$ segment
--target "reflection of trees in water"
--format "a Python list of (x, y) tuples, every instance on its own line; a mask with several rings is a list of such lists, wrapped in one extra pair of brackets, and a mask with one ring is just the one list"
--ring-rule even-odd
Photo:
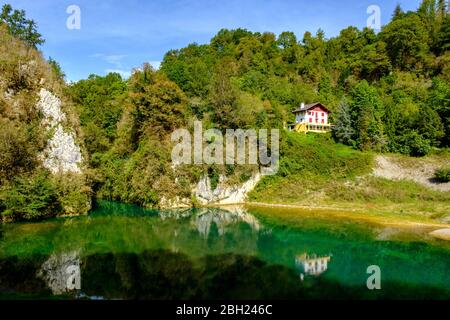
[(194, 210), (189, 209), (169, 210), (161, 211), (159, 215), (163, 221), (173, 219), (177, 220), (182, 219), (188, 219), (191, 223), (198, 231), (202, 236), (207, 237), (210, 233), (213, 223), (217, 228), (219, 236), (223, 236), (227, 232), (227, 228), (233, 225), (237, 225), (239, 223), (246, 223), (253, 231), (259, 231), (262, 227), (258, 220), (252, 215), (247, 212), (244, 208), (237, 206), (233, 207), (221, 208), (205, 208)]
[[(129, 299), (305, 299), (328, 298), (354, 299), (383, 298), (414, 298), (418, 299), (438, 297), (443, 299), (450, 298), (449, 292), (442, 289), (424, 286), (416, 286), (402, 282), (383, 281), (383, 289), (375, 292), (366, 289), (365, 284), (350, 286), (325, 277), (309, 277), (300, 283), (296, 270), (284, 266), (269, 264), (255, 257), (242, 255), (230, 254), (210, 255), (195, 259), (191, 259), (186, 255), (165, 250), (150, 250), (139, 254), (129, 253), (115, 253), (95, 254), (82, 257), (81, 268), (81, 288), (82, 296), (100, 296), (110, 299), (118, 298)], [(11, 257), (5, 260), (0, 260), (0, 297), (6, 293), (25, 293), (40, 297), (51, 296), (51, 292), (43, 280), (37, 276), (38, 271), (49, 257), (35, 256), (22, 259)], [(65, 296), (73, 299), (75, 295)]]
[(0, 299), (3, 295), (7, 297), (9, 293), (14, 296), (24, 296), (38, 293), (46, 295), (51, 295), (51, 291), (47, 286), (44, 280), (36, 276), (37, 272), (48, 257), (40, 255), (35, 255), (27, 259), (19, 258), (16, 256), (5, 258), (0, 258)]
[[(0, 258), (0, 297), (11, 293), (51, 295), (50, 285), (36, 275), (52, 254), (68, 253), (76, 249), (80, 251), (81, 289), (88, 297), (162, 299), (167, 298), (282, 298), (371, 298), (375, 297), (396, 298), (449, 298), (447, 266), (448, 252), (441, 249), (430, 250), (424, 243), (401, 245), (394, 242), (350, 241), (345, 237), (337, 238), (315, 229), (291, 229), (287, 224), (273, 223), (262, 216), (268, 227), (264, 227), (251, 215), (246, 212), (214, 208), (193, 210), (174, 210), (151, 214), (139, 211), (124, 215), (118, 214), (111, 217), (107, 213), (43, 223), (29, 228), (7, 226), (0, 252), (5, 248), (5, 258)], [(294, 263), (294, 257), (303, 252), (326, 254), (329, 250), (337, 254), (331, 260), (329, 269), (319, 277), (305, 277), (303, 282), (299, 281), (299, 268)], [(383, 292), (369, 292), (366, 287), (365, 269), (374, 256), (393, 281), (383, 280)], [(393, 260), (391, 255), (384, 255), (383, 247), (392, 253), (403, 252)], [(404, 270), (411, 270), (410, 274), (404, 276)], [(423, 265), (430, 265), (429, 269), (423, 270)], [(138, 252), (143, 254), (123, 253), (119, 252)], [(34, 254), (46, 252), (45, 256)], [(19, 252), (21, 257), (14, 257)]]
[(255, 217), (249, 214), (240, 207), (215, 208), (208, 208), (184, 210), (166, 210), (161, 212), (161, 218), (154, 221), (152, 231), (154, 240), (164, 244), (165, 249), (170, 249), (174, 252), (182, 252), (189, 253), (190, 256), (198, 257), (210, 254), (216, 254), (226, 252), (233, 252), (237, 254), (252, 255), (257, 253), (260, 234), (259, 230), (262, 230), (262, 226)]
[[(254, 257), (230, 254), (226, 254), (192, 259), (186, 255), (165, 250), (151, 250), (139, 254), (127, 253), (111, 253), (90, 255), (83, 258), (81, 265), (81, 297), (101, 296), (110, 299), (120, 298), (125, 299), (264, 299), (287, 298), (299, 296), (301, 289), (296, 280), (296, 275), (294, 271), (286, 267), (269, 265)], [(40, 281), (42, 277), (36, 277), (39, 269), (39, 264), (34, 264), (25, 269), (30, 270), (21, 281), (26, 282), (33, 278)], [(34, 293), (52, 295), (47, 288), (53, 284), (48, 282), (44, 287), (41, 282), (35, 287)], [(30, 260), (21, 260), (23, 270)], [(46, 261), (54, 261), (55, 257), (51, 257)], [(9, 278), (14, 278), (11, 274), (14, 270), (10, 270)], [(65, 295), (75, 299), (75, 295)], [(55, 294), (64, 293), (52, 291)], [(56, 268), (62, 268), (62, 264)], [(58, 261), (63, 262), (59, 257)]]

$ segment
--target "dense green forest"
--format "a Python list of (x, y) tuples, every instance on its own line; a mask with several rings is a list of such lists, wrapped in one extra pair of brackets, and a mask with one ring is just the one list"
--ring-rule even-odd
[[(445, 1), (425, 0), (416, 12), (404, 12), (398, 6), (390, 22), (377, 34), (371, 29), (346, 28), (336, 37), (327, 40), (323, 31), (318, 29), (316, 36), (307, 31), (300, 41), (293, 32), (284, 32), (278, 36), (271, 33), (254, 33), (243, 29), (219, 31), (209, 44), (199, 45), (194, 43), (182, 49), (169, 51), (165, 56), (158, 74), (158, 87), (170, 86), (164, 75), (182, 90), (164, 101), (169, 104), (180, 103), (185, 120), (194, 117), (203, 121), (207, 127), (230, 128), (256, 128), (282, 127), (293, 120), (291, 111), (301, 103), (320, 101), (332, 110), (332, 120), (336, 125), (334, 136), (336, 140), (362, 150), (396, 152), (417, 156), (427, 155), (433, 147), (447, 148), (450, 143), (450, 107), (449, 103), (450, 55), (448, 48), (450, 41), (450, 20)], [(145, 71), (138, 71), (128, 82), (115, 75), (93, 76), (70, 87), (78, 103), (83, 106), (82, 115), (90, 119), (85, 125), (93, 136), (91, 152), (103, 151), (114, 138), (114, 129), (119, 119), (124, 95), (135, 94), (136, 74), (149, 72), (150, 66), (145, 66)], [(151, 114), (155, 121), (176, 124), (175, 116)], [(94, 100), (90, 95), (101, 95)], [(161, 108), (161, 112), (174, 110)]]
[[(149, 207), (161, 206), (162, 198), (180, 197), (189, 198), (195, 206), (191, 193), (192, 185), (206, 172), (216, 183), (220, 173), (227, 175), (231, 181), (246, 181), (253, 168), (228, 166), (183, 166), (173, 169), (170, 160), (172, 144), (170, 134), (175, 129), (184, 127), (192, 129), (194, 120), (202, 120), (204, 129), (213, 128), (284, 128), (294, 121), (292, 111), (302, 103), (321, 102), (332, 111), (331, 120), (335, 125), (331, 136), (304, 137), (282, 130), (280, 171), (277, 175), (263, 180), (252, 196), (256, 201), (265, 197), (257, 191), (276, 189), (280, 187), (297, 188), (291, 181), (301, 175), (317, 189), (325, 186), (327, 180), (349, 179), (370, 169), (372, 152), (390, 152), (419, 157), (447, 149), (450, 145), (450, 18), (446, 1), (424, 0), (416, 12), (405, 12), (398, 6), (393, 14), (392, 19), (378, 34), (367, 28), (347, 27), (337, 37), (327, 38), (323, 31), (305, 32), (301, 40), (289, 30), (280, 34), (252, 32), (244, 29), (220, 30), (208, 44), (192, 44), (184, 48), (167, 52), (159, 70), (154, 70), (148, 63), (134, 70), (129, 79), (124, 79), (118, 74), (112, 73), (105, 76), (92, 75), (87, 79), (69, 84), (64, 83), (64, 74), (57, 62), (51, 59), (46, 65), (52, 70), (52, 77), (62, 88), (61, 94), (74, 104), (87, 154), (90, 185), (98, 197), (130, 202)], [(43, 42), (34, 23), (20, 14), (13, 16), (10, 8), (2, 13), (0, 20), (10, 34), (32, 49)], [(412, 194), (425, 193), (428, 200), (449, 200), (442, 195), (430, 194), (414, 187), (412, 191), (399, 198), (378, 194), (395, 202), (410, 198)], [(315, 173), (310, 169), (320, 162), (326, 172)], [(373, 187), (396, 188), (371, 181)], [(6, 206), (7, 196), (1, 196), (2, 206)], [(10, 182), (4, 192), (10, 193)], [(34, 154), (38, 151), (23, 150)]]
[(399, 152), (416, 156), (428, 154), (432, 147), (448, 147), (450, 142), (449, 83), (450, 75), (449, 64), (450, 22), (444, 1), (425, 0), (416, 12), (403, 12), (398, 6), (391, 21), (377, 34), (371, 29), (346, 28), (336, 37), (327, 40), (322, 29), (314, 35), (307, 31), (299, 42), (293, 32), (284, 32), (277, 37), (271, 33), (253, 33), (246, 30), (221, 30), (208, 45), (193, 44), (180, 50), (174, 50), (167, 53), (160, 69), (194, 101), (190, 106), (195, 115), (226, 127), (266, 126), (280, 126), (292, 120), (291, 111), (302, 102), (321, 102), (333, 110), (333, 120), (336, 125), (334, 135), (337, 140), (363, 150)]
[[(202, 120), (204, 128), (283, 128), (293, 121), (292, 111), (302, 102), (321, 102), (332, 110), (332, 122), (336, 125), (333, 135), (335, 141), (363, 151), (394, 152), (415, 156), (423, 156), (439, 148), (448, 148), (450, 141), (450, 55), (448, 48), (450, 41), (450, 18), (444, 2), (426, 0), (416, 12), (404, 12), (398, 6), (391, 21), (377, 34), (370, 29), (359, 30), (353, 26), (343, 30), (337, 37), (326, 39), (322, 29), (314, 35), (307, 31), (300, 41), (293, 32), (284, 32), (278, 36), (271, 33), (255, 33), (243, 29), (219, 31), (207, 45), (192, 44), (183, 49), (169, 51), (165, 56), (160, 68), (157, 72), (148, 65), (136, 69), (129, 80), (124, 80), (117, 74), (110, 74), (104, 77), (94, 75), (70, 86), (69, 90), (78, 108), (93, 166), (99, 169), (99, 196), (145, 205), (156, 205), (164, 191), (189, 196), (190, 190), (174, 183), (173, 172), (168, 168), (170, 147), (168, 133), (179, 126), (192, 128), (193, 120)], [(322, 154), (335, 161), (327, 161), (327, 173), (339, 170), (352, 174), (353, 170), (347, 161), (352, 157), (358, 159), (358, 153), (348, 152), (348, 157), (334, 158), (332, 152), (339, 153), (334, 143), (326, 139), (316, 139), (315, 148), (308, 154), (300, 152), (310, 143), (282, 131), (280, 176), (289, 178), (308, 170), (308, 163), (324, 164)], [(248, 174), (245, 170), (234, 173), (235, 168), (214, 166), (207, 168), (190, 168), (184, 171), (180, 180), (185, 187), (198, 180), (200, 173), (207, 170), (213, 180), (220, 172), (242, 181)], [(365, 160), (358, 163), (367, 169), (371, 164)], [(337, 178), (330, 173), (328, 179)]]

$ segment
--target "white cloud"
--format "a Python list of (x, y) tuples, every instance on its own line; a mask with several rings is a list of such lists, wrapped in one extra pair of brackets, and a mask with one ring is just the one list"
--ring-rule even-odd
[(126, 55), (108, 55), (100, 53), (96, 53), (89, 56), (89, 57), (94, 58), (98, 58), (112, 65), (116, 68), (119, 69), (123, 68), (122, 64), (122, 60), (128, 56)]
[[(101, 59), (103, 61), (111, 65), (111, 67), (104, 70), (105, 73), (119, 73), (122, 77), (127, 78), (131, 76), (131, 71), (127, 71), (123, 65), (122, 60), (128, 56), (126, 55), (108, 55), (100, 53), (96, 53), (89, 56), (91, 58)], [(156, 70), (160, 69), (161, 61), (159, 60), (153, 60), (147, 62)]]
[(148, 61), (149, 64), (156, 70), (158, 70), (160, 68), (161, 62), (162, 61), (158, 61), (154, 60), (156, 61)]
[(118, 68), (122, 68), (121, 60), (127, 56), (125, 55), (106, 55), (104, 58), (106, 62), (107, 62), (114, 65)]
[(127, 78), (131, 76), (131, 72), (129, 71), (127, 71), (119, 69), (106, 69), (105, 72), (106, 74), (111, 73), (119, 73), (123, 78)]

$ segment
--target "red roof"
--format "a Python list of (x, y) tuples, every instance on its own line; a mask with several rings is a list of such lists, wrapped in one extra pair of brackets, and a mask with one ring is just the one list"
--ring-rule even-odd
[(324, 105), (319, 102), (315, 102), (317, 103), (313, 103), (304, 105), (304, 108), (302, 108), (300, 107), (291, 112), (296, 113), (303, 111), (306, 111), (311, 109), (317, 106), (318, 106), (325, 110), (326, 112), (331, 113), (329, 109), (324, 106)]

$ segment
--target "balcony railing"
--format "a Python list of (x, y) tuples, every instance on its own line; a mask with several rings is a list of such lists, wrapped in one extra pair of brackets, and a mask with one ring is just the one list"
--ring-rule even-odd
[(307, 132), (314, 132), (323, 133), (331, 131), (333, 125), (328, 123), (327, 124), (315, 123), (296, 123), (298, 124), (293, 124), (288, 127), (290, 131), (302, 132), (306, 133)]

